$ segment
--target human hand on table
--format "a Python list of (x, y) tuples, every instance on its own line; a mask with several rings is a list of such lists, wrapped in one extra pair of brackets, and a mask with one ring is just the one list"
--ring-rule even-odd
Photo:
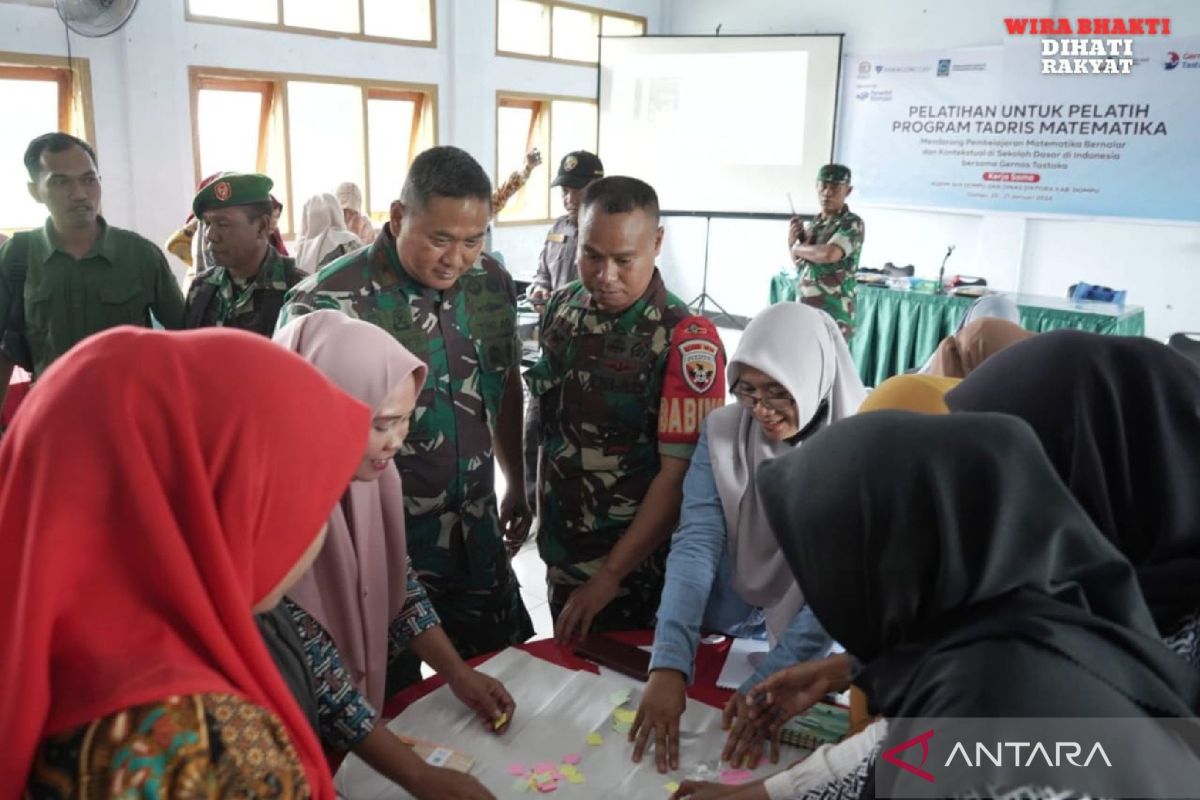
[(615, 598), (619, 590), (620, 580), (602, 569), (571, 593), (555, 624), (555, 640), (562, 646), (574, 640), (586, 637), (597, 614)]
[(637, 713), (628, 736), (629, 741), (636, 742), (631, 760), (639, 764), (647, 745), (653, 739), (657, 768), (660, 773), (666, 773), (669, 769), (679, 769), (679, 722), (686, 706), (686, 680), (683, 674), (674, 669), (657, 669), (651, 673), (642, 696)]
[(499, 681), (465, 665), (447, 680), (447, 685), (459, 700), (478, 715), (486, 728), (494, 733), (502, 733), (507, 729), (515, 712), (515, 703), (503, 685)]
[(418, 800), (495, 800), (495, 796), (473, 777), (450, 769), (425, 765), (424, 769), (405, 788)]
[[(729, 732), (721, 758), (735, 767), (756, 768), (763, 754), (763, 744), (768, 739), (766, 728), (753, 723), (749, 717), (751, 704), (745, 695), (735, 692), (730, 698), (723, 711), (722, 728)], [(779, 741), (777, 735), (770, 740), (770, 759), (773, 764), (779, 761)]]
[(689, 780), (683, 782), (678, 790), (671, 796), (671, 800), (681, 799), (694, 800), (771, 800), (762, 781), (757, 781), (753, 783), (733, 786), (716, 783)]
[(851, 658), (843, 652), (820, 660), (803, 662), (778, 671), (751, 689), (750, 696), (755, 702), (750, 708), (749, 718), (755, 724), (766, 729), (767, 734), (774, 737), (788, 720), (806, 711), (827, 694), (833, 691), (844, 691), (850, 685)]

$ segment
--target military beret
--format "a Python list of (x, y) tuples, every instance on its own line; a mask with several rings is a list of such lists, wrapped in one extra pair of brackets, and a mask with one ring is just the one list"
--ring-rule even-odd
[(601, 161), (595, 154), (582, 150), (569, 153), (562, 159), (556, 176), (551, 184), (552, 187), (565, 186), (569, 188), (578, 189), (585, 187), (592, 181), (604, 176), (604, 169)]
[(821, 167), (817, 176), (817, 181), (819, 182), (839, 184), (844, 183), (849, 184), (851, 181), (851, 172), (849, 168), (840, 164), (828, 164)]
[(222, 175), (216, 180), (200, 189), (193, 199), (193, 211), (198, 217), (208, 210), (259, 203), (270, 203), (273, 199), (270, 192), (273, 187), (272, 179), (262, 174), (229, 172)]

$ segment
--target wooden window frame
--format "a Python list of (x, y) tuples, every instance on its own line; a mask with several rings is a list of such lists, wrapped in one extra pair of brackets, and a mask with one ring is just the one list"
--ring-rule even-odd
[(435, 0), (428, 0), (430, 17), (430, 38), (426, 40), (380, 36), (365, 33), (365, 0), (358, 0), (358, 32), (335, 31), (285, 24), (284, 19), (284, 0), (277, 0), (277, 23), (268, 23), (197, 14), (191, 12), (191, 0), (185, 0), (184, 5), (185, 20), (189, 22), (202, 23), (269, 31), (292, 33), (338, 39), (436, 49), (438, 40), (436, 4)]
[(439, 140), (437, 109), (438, 85), (296, 73), (283, 73), (237, 70), (215, 67), (191, 66), (189, 70), (189, 87), (193, 144), (194, 177), (197, 184), (204, 177), (201, 173), (198, 102), (200, 89), (219, 89), (237, 91), (263, 91), (264, 100), (260, 122), (260, 135), (257, 162), (259, 171), (264, 171), (269, 142), (271, 114), (278, 114), (283, 150), (284, 179), (288, 201), (285, 211), (291, 236), (296, 236), (296, 200), (292, 184), (292, 161), (287, 90), (287, 82), (294, 81), (346, 85), (360, 88), (362, 97), (364, 180), (362, 188), (364, 197), (364, 213), (370, 214), (371, 179), (368, 113), (367, 99), (398, 99), (414, 101), (413, 125), (409, 156), (409, 163), (420, 149), (419, 134), (423, 123), (429, 122), (429, 141), (436, 145)]
[(555, 57), (553, 53), (554, 29), (554, 16), (553, 11), (555, 7), (598, 14), (602, 32), (603, 16), (617, 17), (642, 23), (644, 33), (648, 28), (648, 19), (642, 16), (558, 0), (534, 0), (550, 9), (550, 56), (540, 56), (501, 49), (499, 40), (500, 18), (500, 0), (495, 0), (495, 55), (500, 56), (552, 63), (582, 66), (594, 68), (598, 67), (598, 61), (588, 61)]
[[(530, 124), (530, 130), (526, 140), (526, 153), (532, 145), (532, 139), (541, 115), (545, 115), (545, 124), (547, 132), (547, 147), (543, 157), (543, 163), (548, 169), (557, 170), (557, 165), (548, 164), (551, 157), (550, 146), (553, 140), (553, 102), (560, 101), (592, 104), (598, 107), (597, 98), (580, 96), (564, 95), (538, 94), (516, 91), (496, 90), (496, 102), (495, 163), (496, 167), (495, 184), (497, 187), (509, 176), (500, 174), (499, 129), (500, 108), (528, 108), (534, 111)], [(554, 222), (554, 218), (548, 216), (544, 218), (513, 220), (495, 220), (493, 224), (498, 227), (507, 227), (548, 224)], [(548, 185), (547, 200), (547, 215), (552, 207), (551, 197), (554, 187)]]
[[(0, 52), (0, 78), (13, 80), (53, 81), (58, 84), (58, 130), (65, 132), (74, 132), (95, 147), (95, 136), (90, 63), (87, 58), (64, 58)], [(77, 116), (82, 116), (82, 124), (77, 126)]]

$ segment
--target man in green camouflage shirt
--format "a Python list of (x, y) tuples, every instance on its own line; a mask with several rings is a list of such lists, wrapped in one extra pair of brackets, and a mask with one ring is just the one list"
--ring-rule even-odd
[(856, 274), (864, 237), (863, 219), (851, 212), (845, 201), (852, 190), (850, 169), (840, 164), (828, 164), (819, 169), (817, 190), (821, 212), (806, 232), (800, 217), (793, 217), (790, 223), (788, 241), (793, 260), (799, 271), (799, 301), (829, 313), (848, 341), (854, 330)]
[[(404, 487), (408, 552), (449, 636), (464, 659), (524, 641), (534, 633), (504, 546), (504, 531), (520, 538), (529, 524), (521, 459), (522, 396), (519, 371), (520, 345), (516, 332), (516, 292), (511, 278), (497, 262), (481, 254), (490, 209), (491, 183), (473, 157), (455, 147), (435, 147), (420, 154), (412, 163), (399, 200), (391, 205), (391, 219), (370, 247), (342, 257), (299, 284), (288, 296), (278, 325), (317, 309), (334, 309), (382, 327), (430, 368), (406, 442), (396, 458)], [(506, 476), (507, 492), (498, 510), (494, 486), (494, 456)], [(418, 661), (410, 659), (392, 676), (396, 683), (419, 678)]]
[(236, 328), (271, 337), (287, 291), (307, 276), (295, 266), (294, 259), (282, 255), (268, 242), (273, 228), (271, 190), (273, 183), (269, 177), (258, 174), (227, 173), (200, 190), (193, 200), (193, 213), (205, 223), (207, 241), (217, 265), (197, 275), (188, 291), (185, 318), (187, 328), (218, 326)]
[(682, 502), (682, 482), (705, 415), (724, 401), (723, 351), (715, 327), (667, 290), (655, 265), (663, 237), (655, 191), (641, 180), (620, 176), (600, 179), (589, 186), (581, 203), (578, 254), (580, 281), (571, 283), (551, 297), (543, 318), (541, 359), (525, 375), (540, 414), (538, 546), (548, 569), (549, 601), (559, 641), (586, 635), (590, 631), (650, 627), (661, 596), (667, 545)]

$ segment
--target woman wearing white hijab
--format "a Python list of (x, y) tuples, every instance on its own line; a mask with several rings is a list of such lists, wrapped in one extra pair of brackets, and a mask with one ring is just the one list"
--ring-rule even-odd
[(296, 267), (310, 274), (348, 252), (361, 248), (363, 244), (359, 238), (347, 228), (341, 207), (336, 197), (327, 193), (313, 196), (305, 203), (301, 225), (301, 235), (296, 244)]
[(690, 678), (701, 629), (744, 635), (764, 622), (772, 647), (751, 677), (736, 692), (725, 710), (726, 725), (746, 718), (748, 690), (774, 672), (796, 662), (824, 657), (832, 642), (808, 608), (769, 527), (754, 482), (761, 464), (791, 450), (814, 432), (856, 411), (866, 395), (837, 324), (825, 313), (802, 304), (786, 303), (767, 308), (749, 323), (727, 368), (727, 380), (738, 402), (713, 412), (706, 422), (686, 476), (679, 526), (672, 540), (650, 667), (651, 674), (630, 735), (637, 738), (633, 758), (639, 761), (647, 743), (653, 739), (659, 772), (678, 767), (678, 725), (685, 706), (685, 687)]

